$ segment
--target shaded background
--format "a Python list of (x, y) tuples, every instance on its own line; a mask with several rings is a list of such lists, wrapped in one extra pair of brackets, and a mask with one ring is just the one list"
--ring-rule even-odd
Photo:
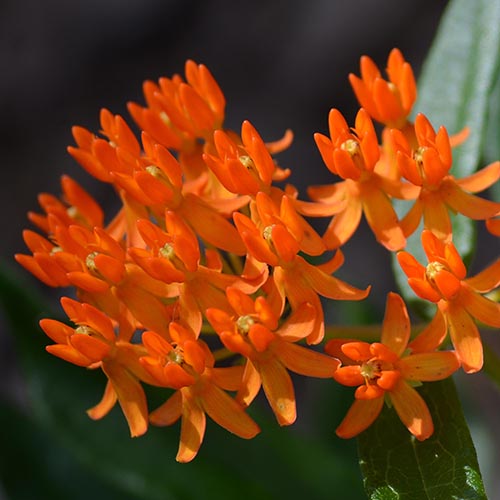
[[(351, 123), (358, 107), (346, 78), (349, 72), (359, 73), (359, 56), (367, 53), (383, 68), (390, 48), (399, 47), (418, 73), (446, 4), (445, 0), (350, 0), (278, 1), (110, 0), (65, 1), (61, 0), (3, 0), (0, 9), (0, 129), (2, 180), (0, 184), (1, 258), (12, 266), (12, 253), (26, 251), (20, 233), (27, 224), (25, 213), (37, 209), (36, 196), (41, 191), (59, 194), (59, 178), (65, 172), (80, 181), (105, 206), (113, 205), (106, 187), (95, 182), (66, 154), (65, 147), (73, 142), (69, 128), (76, 123), (97, 132), (99, 108), (105, 107), (128, 118), (125, 104), (130, 100), (142, 102), (141, 85), (143, 81), (183, 72), (184, 61), (189, 58), (208, 66), (227, 96), (226, 126), (238, 130), (242, 121), (249, 118), (266, 140), (276, 140), (288, 127), (294, 131), (295, 139), (291, 149), (277, 157), (281, 165), (293, 169), (291, 180), (305, 197), (305, 185), (333, 181), (317, 152), (312, 136), (315, 131), (326, 132), (328, 111), (332, 107), (338, 107)], [(358, 286), (374, 283), (369, 303), (375, 311), (381, 311), (387, 291), (394, 288), (387, 271), (388, 256), (364, 227), (348, 246), (344, 276)], [(22, 383), (11, 338), (0, 322), (0, 395), (24, 405)], [(481, 409), (491, 403), (490, 384), (477, 375), (479, 390), (473, 401)], [(53, 294), (29, 277), (26, 281), (46, 294)]]

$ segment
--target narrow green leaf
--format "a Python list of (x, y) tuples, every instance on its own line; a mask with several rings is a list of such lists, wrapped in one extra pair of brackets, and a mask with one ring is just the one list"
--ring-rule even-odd
[(363, 473), (366, 492), (371, 500), (422, 500), (441, 499), (480, 500), (486, 498), (474, 447), (452, 379), (447, 379), (443, 381), (424, 384), (420, 389), (421, 394), (427, 402), (433, 418), (435, 429), (433, 436), (426, 441), (420, 442), (411, 435), (400, 421), (394, 409), (385, 408), (375, 423), (358, 437), (358, 443), (361, 469)]

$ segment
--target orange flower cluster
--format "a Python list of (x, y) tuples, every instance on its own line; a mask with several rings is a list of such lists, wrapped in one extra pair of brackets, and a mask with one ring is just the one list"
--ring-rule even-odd
[[(181, 433), (177, 461), (186, 462), (196, 457), (204, 436), (207, 416), (229, 431), (248, 440), (260, 430), (246, 410), (262, 388), (280, 426), (292, 424), (296, 418), (296, 403), (290, 371), (310, 377), (334, 378), (342, 384), (357, 386), (355, 403), (337, 433), (348, 438), (368, 427), (380, 412), (386, 391), (406, 427), (421, 440), (432, 434), (432, 421), (425, 404), (413, 387), (414, 382), (445, 379), (462, 364), (468, 372), (481, 369), (481, 341), (473, 318), (499, 328), (500, 306), (482, 295), (500, 285), (500, 260), (474, 278), (465, 279), (465, 268), (453, 244), (449, 211), (486, 222), (493, 235), (498, 233), (499, 205), (471, 194), (485, 189), (500, 178), (500, 161), (465, 179), (456, 180), (450, 172), (452, 159), (450, 140), (443, 126), (436, 133), (425, 116), (419, 114), (413, 124), (408, 118), (417, 94), (411, 67), (396, 48), (389, 54), (387, 82), (369, 58), (361, 58), (361, 77), (349, 76), (361, 108), (352, 129), (338, 110), (329, 112), (330, 135), (315, 134), (316, 143), (327, 168), (340, 179), (332, 185), (309, 187), (310, 201), (301, 200), (293, 185), (279, 186), (291, 173), (278, 167), (273, 156), (291, 145), (291, 131), (275, 143), (266, 143), (249, 121), (244, 121), (239, 132), (224, 128), (225, 97), (207, 67), (187, 61), (184, 75), (144, 83), (145, 107), (131, 102), (128, 109), (141, 131), (140, 142), (122, 117), (102, 109), (100, 136), (78, 126), (72, 129), (76, 144), (67, 150), (91, 176), (112, 186), (121, 204), (113, 218), (107, 218), (97, 202), (70, 177), (62, 178), (62, 200), (44, 193), (38, 198), (44, 214), (29, 213), (29, 218), (46, 236), (27, 230), (23, 236), (32, 255), (15, 255), (19, 263), (50, 287), (75, 287), (77, 300), (64, 297), (60, 303), (74, 327), (52, 319), (41, 320), (42, 329), (55, 343), (47, 351), (76, 365), (103, 371), (108, 381), (101, 401), (87, 413), (95, 420), (104, 417), (118, 401), (133, 436), (145, 434), (149, 424), (170, 425), (181, 419)], [(390, 293), (380, 343), (368, 344), (354, 340), (331, 340), (324, 355), (311, 347), (323, 342), (325, 331), (322, 297), (334, 300), (363, 300), (370, 288), (359, 289), (332, 275), (345, 262), (341, 248), (356, 231), (363, 213), (377, 240), (390, 251), (401, 251), (423, 218), (423, 244), (430, 261), (426, 268), (404, 251), (398, 257), (417, 295), (438, 305), (435, 320), (412, 342), (406, 306), (398, 295)], [(145, 390), (147, 385), (165, 388), (166, 403), (150, 411)], [(413, 203), (406, 216), (400, 221), (393, 206), (394, 198)], [(310, 217), (332, 218), (324, 234), (318, 234), (311, 224)], [(449, 330), (457, 353), (438, 351)], [(380, 144), (372, 119), (385, 125)]]

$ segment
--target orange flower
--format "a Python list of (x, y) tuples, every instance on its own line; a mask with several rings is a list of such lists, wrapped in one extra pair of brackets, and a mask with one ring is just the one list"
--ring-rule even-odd
[[(242, 275), (221, 273), (222, 264), (218, 253), (208, 248), (205, 252), (205, 265), (201, 264), (201, 254), (197, 237), (190, 227), (175, 212), (167, 211), (165, 215), (166, 232), (148, 220), (142, 219), (136, 222), (138, 229), (146, 244), (147, 248), (138, 247), (130, 248), (128, 252), (132, 259), (152, 278), (168, 285), (168, 297), (176, 301), (177, 314), (182, 318), (182, 323), (198, 334), (202, 325), (202, 312), (211, 305), (224, 309), (228, 308), (225, 292), (226, 286), (236, 286), (250, 293), (255, 291), (267, 280), (268, 270), (262, 266), (254, 266), (251, 259), (248, 259)], [(163, 330), (157, 330), (160, 334)]]
[(345, 360), (346, 364), (335, 371), (334, 378), (340, 383), (347, 386), (358, 386), (355, 392), (355, 401), (336, 431), (338, 437), (347, 438), (355, 436), (371, 425), (379, 414), (383, 406), (386, 395), (403, 423), (418, 440), (425, 440), (433, 434), (432, 418), (425, 402), (413, 386), (419, 382), (441, 380), (449, 376), (459, 368), (460, 364), (454, 352), (421, 352), (408, 354), (406, 350), (410, 334), (410, 323), (405, 304), (400, 296), (394, 293), (388, 293), (386, 311), (382, 328), (381, 343), (370, 343), (344, 339), (335, 339), (328, 342), (325, 347), (327, 353)]
[(94, 369), (100, 367), (108, 378), (108, 383), (102, 401), (87, 412), (92, 419), (99, 419), (106, 415), (118, 401), (127, 420), (132, 438), (147, 432), (148, 416), (146, 398), (140, 382), (154, 383), (153, 379), (141, 366), (139, 358), (145, 354), (144, 347), (128, 342), (133, 332), (133, 327), (125, 322), (119, 325), (118, 335), (116, 334), (112, 321), (103, 313), (89, 304), (83, 304), (68, 298), (62, 298), (61, 303), (67, 315), (78, 326), (73, 328), (61, 322), (50, 319), (41, 320), (40, 325), (44, 332), (57, 344), (48, 346), (46, 351), (76, 365)]
[(150, 81), (145, 82), (143, 88), (147, 106), (142, 107), (134, 103), (129, 103), (129, 111), (141, 129), (146, 131), (160, 143), (169, 148), (186, 151), (193, 147), (197, 139), (202, 138), (210, 141), (214, 130), (221, 128), (224, 118), (225, 98), (220, 88), (210, 72), (204, 65), (198, 65), (189, 59), (185, 66), (185, 82), (181, 76), (177, 75), (170, 79), (165, 77), (159, 79), (158, 84)]
[(405, 246), (406, 240), (390, 200), (390, 196), (402, 196), (399, 182), (382, 177), (374, 170), (380, 157), (378, 141), (371, 119), (365, 110), (361, 108), (356, 117), (355, 128), (351, 130), (341, 113), (333, 108), (329, 115), (330, 138), (318, 133), (314, 137), (324, 162), (332, 173), (341, 177), (345, 180), (332, 185), (309, 188), (308, 192), (312, 199), (325, 203), (324, 216), (331, 215), (327, 203), (346, 201), (345, 208), (332, 219), (324, 236), (324, 240), (329, 249), (337, 248), (345, 243), (357, 229), (363, 212), (369, 225), (379, 242), (390, 250), (399, 250)]
[(206, 414), (227, 430), (245, 439), (253, 438), (260, 430), (256, 423), (246, 414), (242, 406), (228, 395), (225, 390), (236, 390), (239, 386), (242, 374), (242, 367), (214, 368), (214, 358), (208, 347), (191, 332), (173, 321), (170, 325), (170, 341), (152, 331), (144, 332), (142, 338), (148, 354), (140, 359), (141, 363), (159, 385), (177, 390), (163, 405), (151, 413), (150, 418), (151, 423), (161, 426), (170, 425), (182, 417), (180, 442), (177, 457), (178, 462), (189, 462), (196, 456), (203, 440), (206, 423)]
[(316, 232), (296, 212), (293, 203), (286, 195), (282, 196), (279, 209), (271, 198), (261, 191), (251, 203), (251, 213), (255, 221), (240, 213), (235, 213), (233, 217), (237, 228), (251, 256), (260, 262), (265, 263), (273, 267), (272, 281), (281, 300), (281, 310), (283, 310), (286, 297), (294, 311), (304, 303), (311, 303), (317, 310), (315, 326), (307, 338), (308, 343), (313, 344), (320, 342), (324, 335), (323, 309), (318, 295), (337, 300), (361, 300), (368, 295), (370, 289), (360, 290), (331, 275), (343, 262), (343, 254), (339, 252), (327, 263), (317, 266), (311, 264), (297, 253), (302, 250), (310, 255), (320, 255), (324, 250), (324, 246)]
[(484, 220), (492, 217), (500, 212), (500, 204), (469, 194), (485, 190), (500, 178), (500, 161), (495, 162), (473, 175), (457, 180), (449, 172), (452, 165), (452, 154), (450, 142), (446, 129), (442, 126), (436, 133), (429, 121), (423, 114), (418, 114), (415, 121), (415, 132), (419, 147), (414, 151), (403, 134), (397, 130), (392, 130), (392, 137), (397, 153), (397, 163), (401, 174), (413, 184), (421, 187), (418, 199), (402, 221), (402, 226), (407, 237), (414, 232), (423, 216), (425, 228), (431, 230), (442, 239), (447, 241), (451, 240), (452, 228), (449, 212), (458, 213), (475, 220)]
[[(481, 369), (483, 364), (483, 350), (479, 332), (473, 318), (492, 327), (500, 328), (500, 305), (482, 295), (500, 286), (500, 258), (474, 277), (466, 278), (466, 268), (453, 243), (445, 243), (430, 231), (425, 229), (422, 234), (422, 244), (429, 262), (425, 267), (406, 251), (398, 253), (398, 260), (403, 270), (408, 275), (408, 283), (419, 297), (437, 304), (439, 314), (443, 316), (449, 329), (451, 339), (466, 373), (474, 373)], [(429, 331), (431, 337), (435, 334)]]
[(260, 191), (269, 193), (272, 180), (283, 180), (290, 174), (290, 170), (282, 170), (277, 167), (266, 145), (254, 127), (248, 121), (244, 121), (241, 128), (241, 139), (232, 137), (230, 133), (220, 130), (214, 131), (214, 152), (204, 154), (203, 159), (227, 190), (236, 194), (255, 196)]
[(274, 311), (271, 305), (263, 296), (259, 296), (255, 301), (241, 291), (231, 287), (226, 290), (228, 300), (235, 312), (230, 314), (225, 311), (213, 308), (207, 309), (206, 316), (228, 350), (240, 354), (246, 358), (245, 370), (241, 387), (238, 393), (237, 400), (248, 406), (253, 400), (262, 386), (273, 411), (280, 425), (290, 425), (296, 420), (296, 405), (293, 383), (287, 370), (307, 376), (325, 378), (330, 378), (339, 364), (337, 360), (295, 344), (309, 335), (314, 327), (316, 309), (308, 303), (302, 303), (278, 329), (279, 311)]
[(349, 80), (360, 104), (368, 112), (373, 119), (392, 128), (403, 128), (409, 114), (416, 99), (417, 92), (415, 79), (410, 64), (404, 60), (403, 54), (396, 48), (390, 52), (387, 65), (387, 73), (390, 81), (383, 80), (380, 72), (372, 59), (367, 56), (362, 56), (360, 62), (361, 78), (350, 73)]

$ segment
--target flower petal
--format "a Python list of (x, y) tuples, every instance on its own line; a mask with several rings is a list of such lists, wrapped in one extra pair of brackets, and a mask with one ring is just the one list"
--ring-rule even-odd
[(428, 352), (437, 349), (445, 339), (447, 334), (447, 326), (445, 318), (439, 308), (438, 308), (433, 319), (422, 332), (421, 332), (409, 343), (408, 347), (414, 352)]
[(421, 441), (426, 439), (432, 435), (434, 428), (431, 415), (425, 402), (415, 389), (408, 385), (405, 381), (401, 380), (393, 391), (390, 392), (390, 397), (396, 411), (402, 422), (415, 437)]
[(279, 343), (279, 347), (276, 351), (279, 358), (288, 369), (296, 373), (310, 377), (327, 378), (331, 378), (338, 367), (340, 363), (338, 360), (324, 354), (317, 352), (305, 347), (283, 341)]
[(472, 219), (478, 220), (482, 220), (490, 218), (494, 216), (500, 212), (500, 203), (496, 203), (492, 201), (484, 199), (466, 192), (461, 188), (451, 179), (444, 180), (440, 191), (441, 191), (443, 198), (450, 207), (455, 211)]
[(460, 367), (460, 363), (455, 353), (451, 351), (440, 351), (429, 353), (419, 353), (405, 357), (399, 362), (399, 367), (404, 378), (409, 380), (422, 381), (432, 381), (441, 380), (448, 377)]
[(242, 438), (248, 439), (252, 438), (261, 431), (259, 427), (237, 402), (215, 384), (207, 383), (203, 389), (203, 396), (202, 405), (207, 414), (220, 426)]
[(364, 214), (369, 225), (379, 242), (388, 249), (392, 251), (397, 251), (402, 249), (406, 244), (406, 239), (400, 226), (397, 216), (387, 195), (377, 188), (368, 185), (368, 183), (363, 183), (361, 194)]
[(180, 418), (182, 413), (182, 394), (180, 390), (173, 393), (168, 400), (150, 414), (149, 419), (152, 424), (158, 426), (167, 426), (172, 424)]
[(386, 307), (383, 325), (382, 329), (381, 342), (398, 356), (401, 356), (406, 348), (410, 335), (410, 322), (406, 306), (402, 298), (398, 294), (390, 292), (387, 297)]
[(183, 397), (182, 416), (180, 441), (176, 460), (182, 463), (186, 463), (192, 460), (197, 454), (203, 440), (206, 426), (206, 418), (205, 413), (201, 407), (190, 394), (185, 397), (185, 393), (183, 391)]
[(269, 403), (278, 421), (281, 426), (293, 424), (296, 419), (296, 409), (294, 388), (289, 374), (284, 365), (276, 359), (267, 362), (258, 364), (257, 368), (261, 375), (263, 388)]
[(465, 372), (468, 373), (474, 373), (480, 370), (483, 365), (483, 349), (478, 329), (471, 315), (459, 304), (452, 303), (447, 304), (446, 310), (444, 311), (449, 325), (449, 329), (452, 342), (456, 350)]
[(148, 411), (146, 399), (144, 391), (139, 381), (124, 367), (115, 363), (109, 362), (103, 362), (102, 369), (112, 383), (117, 395), (118, 400), (129, 426), (130, 432), (132, 437), (136, 437), (143, 434), (147, 431), (148, 423)]
[(460, 299), (468, 313), (479, 321), (490, 326), (500, 328), (500, 303), (495, 302), (483, 296), (467, 287), (463, 287)]
[(500, 257), (492, 264), (479, 273), (472, 277), (465, 280), (466, 284), (471, 288), (480, 293), (485, 293), (489, 292), (500, 285)]
[(115, 404), (117, 400), (117, 396), (116, 392), (113, 387), (112, 383), (108, 379), (103, 396), (101, 400), (98, 404), (91, 408), (87, 410), (87, 414), (92, 420), (97, 420), (102, 418), (109, 413)]
[(341, 423), (336, 430), (337, 435), (342, 438), (350, 438), (355, 436), (366, 429), (373, 423), (380, 413), (382, 409), (384, 401), (383, 397), (372, 399), (356, 399)]

